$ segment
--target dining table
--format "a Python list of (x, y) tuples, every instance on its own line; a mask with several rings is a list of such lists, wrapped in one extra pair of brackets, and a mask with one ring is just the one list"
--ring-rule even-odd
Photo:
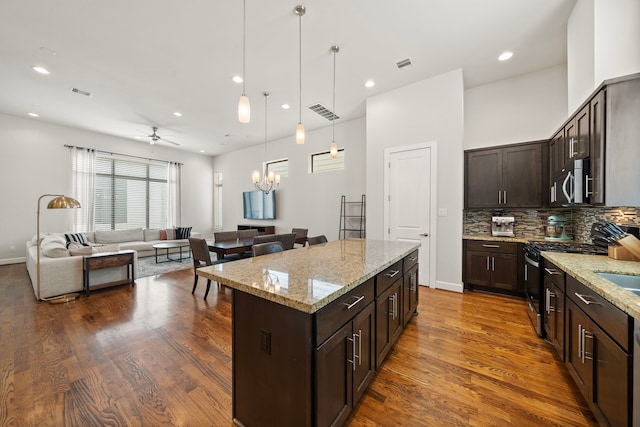
[(230, 240), (216, 241), (212, 243), (207, 242), (209, 251), (216, 253), (218, 260), (222, 260), (226, 255), (235, 254), (242, 254), (251, 251), (253, 243), (253, 237), (249, 237), (245, 238), (238, 238)]

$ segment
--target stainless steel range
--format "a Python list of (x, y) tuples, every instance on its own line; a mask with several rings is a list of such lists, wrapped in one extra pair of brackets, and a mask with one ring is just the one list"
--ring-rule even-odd
[(534, 241), (527, 244), (524, 248), (525, 270), (524, 274), (525, 284), (525, 291), (528, 307), (527, 311), (533, 325), (538, 335), (544, 338), (545, 332), (542, 323), (542, 314), (546, 308), (544, 305), (544, 299), (540, 298), (543, 292), (544, 261), (540, 253), (544, 251), (573, 253), (599, 255), (607, 255), (609, 250), (605, 247), (586, 243), (579, 243), (571, 241), (556, 242), (542, 241)]

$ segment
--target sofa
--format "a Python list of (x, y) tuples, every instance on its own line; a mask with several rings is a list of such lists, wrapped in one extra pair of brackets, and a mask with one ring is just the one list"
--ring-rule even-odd
[[(126, 230), (112, 230), (81, 233), (51, 233), (41, 234), (40, 247), (40, 294), (41, 298), (47, 298), (83, 290), (83, 256), (103, 252), (112, 252), (122, 250), (135, 250), (134, 272), (137, 271), (137, 257), (155, 256), (154, 244), (169, 241), (180, 241), (188, 244), (188, 239), (175, 239), (175, 229), (164, 230), (135, 228)], [(123, 267), (98, 270), (90, 272), (90, 282), (92, 286), (119, 280), (126, 279), (127, 270)], [(31, 280), (34, 291), (37, 298), (37, 236), (26, 243), (26, 267)], [(200, 233), (189, 231), (188, 237), (200, 237)], [(68, 241), (67, 236), (72, 240)]]

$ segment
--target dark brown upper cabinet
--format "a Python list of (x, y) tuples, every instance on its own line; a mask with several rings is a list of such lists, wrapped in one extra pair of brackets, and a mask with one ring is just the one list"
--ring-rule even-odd
[(491, 148), (465, 151), (465, 208), (481, 208), (528, 207), (535, 208), (544, 206), (543, 193), (543, 167), (543, 160), (547, 155), (547, 141), (509, 145)]

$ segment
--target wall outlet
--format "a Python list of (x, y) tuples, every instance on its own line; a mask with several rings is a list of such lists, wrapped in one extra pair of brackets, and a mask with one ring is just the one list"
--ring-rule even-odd
[(263, 329), (261, 329), (260, 332), (261, 341), (260, 346), (261, 344), (261, 350), (270, 355), (271, 353), (271, 332)]
[(10, 254), (14, 254), (15, 252), (15, 246), (9, 246), (9, 252)]

